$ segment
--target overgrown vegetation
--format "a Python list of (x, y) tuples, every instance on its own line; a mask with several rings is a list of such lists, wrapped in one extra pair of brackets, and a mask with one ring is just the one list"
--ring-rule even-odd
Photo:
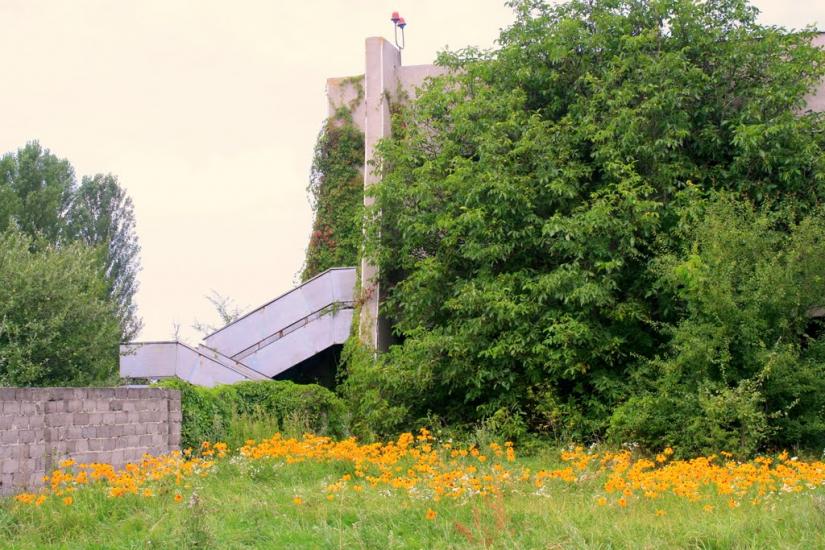
[(311, 432), (340, 437), (348, 434), (349, 417), (344, 403), (326, 388), (313, 384), (297, 384), (287, 381), (244, 382), (208, 388), (193, 385), (178, 379), (160, 381), (159, 386), (180, 390), (183, 417), (182, 428), (182, 448), (191, 447), (198, 448), (203, 441), (222, 441), (234, 446), (240, 446), (250, 437), (261, 437), (279, 431), (298, 435), (307, 432)]
[(115, 380), (120, 329), (115, 305), (108, 298), (106, 281), (98, 267), (98, 258), (94, 250), (77, 243), (57, 247), (43, 240), (35, 240), (14, 229), (0, 234), (0, 386), (87, 385), (112, 384)]
[(194, 452), (150, 458), (118, 472), (106, 465), (62, 462), (41, 491), (0, 500), (0, 548), (16, 548), (379, 548), (821, 548), (825, 543), (825, 464), (782, 454), (740, 463), (718, 455), (686, 461), (673, 460), (670, 448), (649, 459), (634, 452), (576, 448), (524, 458), (508, 443), (500, 441), (468, 448), (456, 442), (435, 439), (423, 431), (378, 444), (361, 444), (351, 439), (336, 441), (308, 434), (301, 438), (271, 437), (246, 444), (238, 452), (220, 443), (201, 445)]
[(305, 281), (330, 268), (356, 265), (362, 241), (363, 193), (364, 135), (353, 123), (350, 109), (343, 105), (325, 123), (316, 143), (308, 192), (315, 215), (312, 232), (301, 277)]
[(100, 174), (77, 181), (72, 166), (34, 141), (16, 151), (0, 157), (0, 385), (94, 385), (115, 382), (118, 359), (117, 344), (138, 334), (141, 324), (133, 300), (139, 263), (132, 202), (114, 176)]
[(116, 307), (121, 329), (121, 339), (128, 342), (138, 333), (142, 325), (133, 300), (138, 285), (136, 278), (140, 268), (138, 255), (140, 250), (137, 240), (132, 200), (120, 185), (116, 177), (110, 174), (99, 174), (84, 177), (78, 182), (73, 168), (68, 160), (59, 158), (34, 140), (16, 151), (0, 156), (0, 232), (16, 229), (45, 245), (61, 246), (78, 241), (97, 252), (99, 267), (107, 283), (107, 294)]
[(368, 253), (393, 280), (386, 308), (401, 343), (380, 359), (352, 362), (345, 390), (356, 408), (375, 419), (363, 429), (386, 433), (428, 419), (455, 425), (492, 419), (512, 432), (546, 434), (562, 440), (633, 440), (650, 446), (671, 443), (687, 453), (727, 448), (745, 454), (763, 446), (822, 446), (825, 372), (822, 321), (825, 302), (822, 201), (825, 196), (825, 117), (805, 110), (805, 97), (825, 75), (825, 52), (811, 45), (812, 32), (793, 33), (756, 23), (756, 10), (744, 0), (621, 0), (571, 1), (558, 5), (536, 0), (513, 1), (517, 21), (502, 33), (496, 51), (465, 50), (441, 55), (440, 62), (454, 71), (431, 82), (415, 101), (396, 115), (394, 137), (380, 144), (382, 182), (374, 187), (375, 207), (369, 211)]

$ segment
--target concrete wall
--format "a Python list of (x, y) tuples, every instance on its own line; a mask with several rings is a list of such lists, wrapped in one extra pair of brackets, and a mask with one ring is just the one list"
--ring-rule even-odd
[[(825, 111), (825, 79), (807, 100), (807, 105), (810, 110), (820, 112)], [(825, 48), (825, 33), (821, 33), (813, 39), (813, 44), (821, 48)]]
[(99, 462), (121, 467), (130, 462), (138, 462), (145, 453), (156, 455), (180, 448), (181, 404), (179, 391), (154, 388), (0, 388), (0, 495), (38, 486), (42, 477), (52, 470), (62, 459), (71, 458), (81, 463)]

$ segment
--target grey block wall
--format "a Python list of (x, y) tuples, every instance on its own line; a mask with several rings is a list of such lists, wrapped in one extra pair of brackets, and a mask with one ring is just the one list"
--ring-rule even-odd
[(155, 455), (179, 449), (181, 428), (181, 404), (179, 391), (155, 388), (0, 388), (0, 494), (9, 494), (40, 485), (42, 477), (56, 467), (61, 460), (71, 458), (80, 463), (108, 463), (120, 468), (130, 462), (139, 462), (144, 453)]

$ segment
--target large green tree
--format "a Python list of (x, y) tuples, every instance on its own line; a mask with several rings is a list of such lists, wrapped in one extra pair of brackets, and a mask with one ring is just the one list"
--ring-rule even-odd
[(139, 269), (139, 246), (135, 228), (134, 207), (131, 199), (119, 184), (116, 177), (110, 174), (98, 174), (92, 177), (84, 177), (73, 195), (68, 216), (68, 234), (72, 240), (77, 240), (98, 250), (109, 287), (109, 296), (115, 301), (121, 325), (122, 339), (129, 342), (138, 333), (142, 325), (137, 313), (133, 299), (138, 287), (137, 276)]
[(137, 288), (136, 276), (140, 268), (139, 251), (132, 200), (118, 182), (116, 176), (99, 174), (85, 178), (78, 184), (74, 170), (68, 160), (61, 159), (34, 140), (15, 152), (3, 155), (0, 159), (0, 232), (12, 228), (16, 228), (32, 237), (35, 244), (47, 243), (60, 246), (76, 240), (97, 249), (100, 265), (108, 283), (108, 295), (116, 303), (121, 326), (121, 338), (128, 341), (137, 334), (142, 324), (133, 301)]
[(39, 234), (49, 242), (56, 243), (65, 237), (66, 220), (76, 183), (74, 171), (68, 160), (58, 158), (47, 149), (42, 148), (37, 142), (30, 142), (15, 153), (9, 153), (0, 157), (0, 232), (13, 225), (29, 235)]
[[(374, 188), (376, 203), (369, 222), (370, 252), (392, 286), (386, 307), (401, 342), (374, 367), (351, 367), (349, 385), (364, 413), (407, 422), (432, 412), (451, 421), (473, 421), (493, 415), (567, 437), (590, 438), (604, 436), (614, 412), (638, 391), (657, 391), (639, 385), (639, 374), (661, 375), (650, 365), (679, 346), (674, 333), (689, 314), (679, 292), (663, 283), (661, 256), (682, 254), (696, 234), (694, 228), (720, 192), (762, 210), (787, 212), (786, 227), (812, 212), (825, 196), (825, 126), (822, 115), (805, 110), (805, 97), (825, 74), (825, 53), (811, 45), (811, 32), (791, 33), (756, 22), (757, 11), (744, 0), (574, 0), (558, 5), (536, 0), (513, 1), (517, 21), (502, 33), (495, 51), (466, 50), (441, 56), (440, 62), (455, 71), (430, 83), (415, 102), (394, 119), (394, 137), (381, 144), (383, 182)], [(727, 392), (739, 389), (742, 376), (716, 379)], [(820, 279), (806, 298), (825, 291)], [(755, 440), (765, 440), (761, 424), (754, 428)]]

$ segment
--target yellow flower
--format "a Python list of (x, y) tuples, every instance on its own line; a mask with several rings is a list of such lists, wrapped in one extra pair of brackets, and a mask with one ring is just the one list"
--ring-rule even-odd
[(435, 520), (437, 516), (437, 512), (431, 509), (428, 509), (425, 515), (425, 519), (431, 521)]
[(26, 504), (31, 504), (36, 500), (36, 495), (29, 493), (22, 493), (14, 497), (16, 501)]
[(709, 504), (707, 504), (703, 506), (704, 511), (707, 512), (711, 512), (714, 510), (714, 506)]
[(328, 494), (326, 497), (327, 500), (329, 501), (333, 501), (335, 497), (333, 494)]
[(73, 504), (73, 497), (69, 496), (63, 498), (63, 501), (64, 505), (69, 506)]
[(597, 504), (600, 506), (606, 506), (608, 501), (606, 497), (602, 496), (597, 499)]
[(301, 497), (297, 496), (293, 498), (292, 502), (297, 506), (301, 505), (303, 504), (303, 500)]
[(42, 495), (38, 496), (34, 503), (35, 503), (36, 506), (40, 506), (41, 505), (45, 502), (47, 498), (46, 495)]
[(665, 516), (667, 512), (664, 510), (658, 509), (660, 510), (656, 510), (655, 514), (659, 517)]

